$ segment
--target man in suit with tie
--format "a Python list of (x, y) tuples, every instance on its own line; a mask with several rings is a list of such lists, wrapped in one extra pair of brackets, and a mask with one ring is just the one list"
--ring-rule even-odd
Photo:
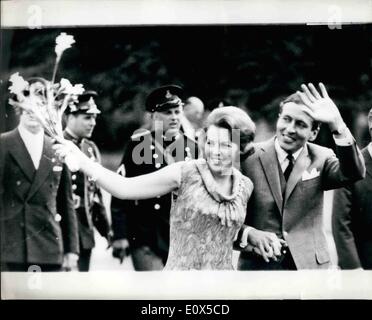
[[(180, 131), (183, 101), (182, 103), (183, 88), (175, 85), (170, 85), (154, 89), (146, 98), (146, 110), (151, 113), (154, 126), (154, 131), (141, 131), (133, 135), (125, 150), (122, 162), (119, 168), (118, 172), (128, 177), (132, 177), (157, 171), (171, 163), (197, 158), (198, 152), (196, 143)], [(114, 256), (122, 259), (129, 244), (135, 270), (139, 271), (162, 270), (167, 260), (169, 248), (169, 234), (170, 230), (169, 219), (172, 198), (172, 194), (167, 194), (155, 198), (137, 201), (121, 200), (113, 198), (111, 203), (112, 223), (114, 233), (113, 252)]]
[[(323, 194), (325, 190), (339, 188), (350, 182), (362, 179), (365, 174), (364, 162), (357, 147), (354, 139), (345, 124), (337, 107), (329, 97), (323, 84), (320, 84), (321, 95), (313, 85), (301, 85), (302, 92), (298, 91), (280, 103), (280, 110), (275, 137), (255, 146), (256, 153), (242, 162), (242, 172), (254, 182), (254, 191), (248, 203), (246, 221), (240, 242), (243, 247), (247, 242), (259, 248), (263, 258), (250, 252), (243, 251), (240, 256), (238, 266), (240, 270), (278, 270), (321, 269), (329, 267), (330, 259), (325, 236), (323, 232)], [(320, 123), (327, 124), (333, 135), (337, 148), (337, 157), (331, 149), (311, 143), (317, 136)], [(286, 246), (270, 245), (278, 243), (278, 239)]]
[[(364, 158), (366, 167), (366, 177), (362, 180), (335, 191), (333, 206), (332, 225), (332, 229), (338, 256), (338, 264), (341, 269), (357, 269), (361, 268), (365, 269), (372, 270), (372, 142), (371, 142), (361, 151)], [(372, 141), (372, 108), (368, 115), (368, 126)]]
[(34, 116), (23, 110), (17, 110), (20, 114), (20, 122), (17, 128), (0, 136), (0, 152), (2, 156), (0, 168), (1, 234), (1, 263), (2, 271), (61, 271), (63, 264), (66, 269), (70, 270), (76, 267), (79, 252), (76, 215), (73, 205), (71, 190), (71, 179), (67, 167), (56, 158), (52, 147), (53, 142), (51, 138), (45, 135), (41, 126)]

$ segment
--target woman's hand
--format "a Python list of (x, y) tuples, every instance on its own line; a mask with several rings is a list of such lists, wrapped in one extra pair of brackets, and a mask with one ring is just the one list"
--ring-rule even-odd
[(71, 141), (70, 141), (63, 139), (58, 139), (58, 143), (53, 145), (53, 149), (55, 150), (56, 155), (59, 159), (61, 161), (65, 162), (69, 169), (74, 172), (79, 170), (80, 169), (81, 169), (83, 163), (88, 159), (84, 153), (80, 151), (80, 149)]
[[(281, 249), (282, 245), (285, 245), (285, 241), (277, 237), (275, 233), (258, 230), (253, 228), (253, 229), (249, 231), (248, 238), (249, 243), (258, 249), (259, 253), (267, 263), (272, 259), (275, 261), (279, 260), (276, 258), (281, 256)], [(258, 252), (255, 250), (256, 254)]]

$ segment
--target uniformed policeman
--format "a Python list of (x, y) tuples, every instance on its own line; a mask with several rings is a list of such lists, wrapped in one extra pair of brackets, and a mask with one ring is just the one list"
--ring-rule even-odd
[[(143, 131), (133, 134), (127, 146), (118, 172), (128, 177), (136, 176), (153, 172), (160, 169), (169, 164), (180, 161), (185, 161), (196, 158), (198, 154), (197, 145), (194, 141), (182, 134), (180, 130), (183, 103), (181, 98), (184, 91), (180, 86), (168, 85), (157, 89), (150, 93), (146, 100), (146, 110), (151, 113), (153, 124), (153, 131)], [(154, 270), (161, 270), (166, 263), (169, 247), (169, 216), (173, 194), (168, 194), (151, 199), (137, 201), (121, 200), (113, 198), (111, 204), (112, 221), (114, 234), (113, 251), (114, 256), (122, 259), (129, 246), (134, 266), (137, 271)]]
[[(94, 233), (94, 226), (102, 236), (110, 241), (110, 227), (102, 197), (101, 191), (91, 179), (80, 172), (76, 172), (72, 174), (72, 183), (74, 206), (78, 217), (79, 225), (79, 232), (80, 254), (78, 263), (79, 271), (88, 271), (90, 266), (90, 261), (92, 250), (95, 246)], [(89, 140), (96, 124), (96, 116), (101, 113), (93, 99), (98, 95), (93, 91), (86, 91), (83, 95), (79, 96), (77, 103), (70, 106), (66, 111), (66, 127), (64, 133), (65, 138), (72, 141), (90, 158), (100, 162), (100, 153), (97, 147), (93, 141)]]

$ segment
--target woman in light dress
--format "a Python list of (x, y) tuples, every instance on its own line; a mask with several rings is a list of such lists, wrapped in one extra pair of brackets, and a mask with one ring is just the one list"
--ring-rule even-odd
[(94, 179), (102, 187), (117, 198), (133, 200), (151, 198), (173, 192), (177, 194), (171, 208), (170, 217), (170, 248), (165, 270), (233, 270), (232, 262), (233, 244), (245, 219), (247, 203), (253, 189), (253, 185), (249, 178), (243, 176), (237, 168), (241, 157), (247, 157), (251, 153), (255, 130), (255, 125), (249, 116), (242, 110), (236, 107), (222, 107), (214, 110), (207, 118), (204, 139), (204, 158), (171, 164), (156, 172), (131, 178), (126, 178), (104, 168), (88, 158), (76, 147), (71, 143), (63, 141), (55, 146), (57, 155), (63, 160), (67, 155), (74, 158), (83, 172)]

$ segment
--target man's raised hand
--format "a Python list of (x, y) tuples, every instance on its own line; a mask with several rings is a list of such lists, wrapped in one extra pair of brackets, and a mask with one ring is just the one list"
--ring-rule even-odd
[(334, 131), (341, 127), (344, 123), (338, 108), (332, 100), (328, 95), (327, 91), (323, 83), (319, 83), (320, 94), (312, 83), (307, 84), (309, 85), (302, 84), (300, 88), (304, 91), (296, 91), (302, 101), (302, 103), (308, 108), (304, 111), (315, 121), (328, 124), (331, 130)]

